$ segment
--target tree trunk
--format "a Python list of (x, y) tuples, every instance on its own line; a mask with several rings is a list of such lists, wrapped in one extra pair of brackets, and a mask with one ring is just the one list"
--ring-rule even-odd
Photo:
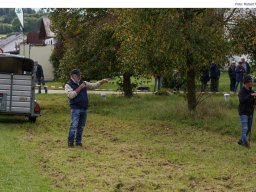
[(196, 109), (197, 101), (196, 103), (196, 98), (195, 81), (195, 69), (193, 67), (189, 67), (188, 71), (187, 72), (187, 97), (188, 107), (189, 111), (193, 111)]
[(131, 75), (128, 73), (124, 73), (123, 76), (123, 84), (124, 96), (127, 97), (131, 97), (133, 96), (131, 82)]
[[(191, 52), (188, 47), (185, 53), (186, 55), (186, 59), (187, 75), (186, 73), (187, 79), (186, 77), (187, 85), (187, 97), (188, 107), (189, 111), (193, 111), (195, 110), (197, 105), (196, 94), (195, 85), (196, 73), (194, 65), (194, 61), (192, 52)], [(191, 42), (191, 35), (189, 29), (192, 24), (193, 18), (193, 9), (184, 9), (184, 24), (186, 28), (186, 29), (184, 32), (184, 36), (187, 42), (190, 44), (194, 43), (195, 42)]]

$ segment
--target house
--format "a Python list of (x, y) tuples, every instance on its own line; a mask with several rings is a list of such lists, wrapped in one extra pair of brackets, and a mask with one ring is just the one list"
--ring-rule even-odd
[(34, 60), (38, 61), (39, 64), (42, 65), (44, 72), (44, 76), (46, 81), (53, 81), (54, 79), (54, 72), (53, 74), (54, 69), (52, 64), (50, 61), (50, 57), (54, 48), (54, 43), (55, 45), (56, 41), (54, 34), (50, 29), (50, 24), (51, 24), (50, 20), (46, 17), (43, 17), (41, 21), (40, 27), (40, 31), (38, 32), (32, 32), (28, 33), (28, 37), (27, 38), (26, 43), (20, 46), (20, 54), (30, 58)]
[(45, 44), (51, 44), (49, 45), (56, 44), (56, 40), (55, 35), (51, 30), (50, 28), (51, 22), (49, 18), (45, 17), (43, 17), (41, 21), (40, 27), (39, 38), (44, 40)]

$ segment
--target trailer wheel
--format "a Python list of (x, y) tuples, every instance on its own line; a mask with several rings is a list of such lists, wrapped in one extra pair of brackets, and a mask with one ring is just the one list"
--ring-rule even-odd
[(36, 118), (38, 117), (29, 116), (29, 120), (31, 123), (35, 123), (36, 122)]

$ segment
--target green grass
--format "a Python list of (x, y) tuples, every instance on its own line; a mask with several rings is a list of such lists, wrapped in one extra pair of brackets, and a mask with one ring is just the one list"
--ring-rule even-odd
[(15, 118), (15, 121), (13, 118), (4, 116), (0, 120), (0, 184), (0, 191), (10, 192), (23, 191), (29, 192), (46, 191), (53, 191), (50, 185), (50, 181), (41, 171), (38, 154), (34, 152), (34, 147), (28, 143), (24, 142), (24, 137), (26, 137), (26, 133), (29, 129), (30, 123), (25, 123), (19, 118)]
[(6, 34), (0, 34), (0, 38), (3, 38), (7, 36)]
[(228, 72), (222, 72), (220, 76), (219, 85), (219, 91), (223, 92), (227, 91), (228, 93), (230, 89), (230, 81), (229, 77)]
[[(144, 78), (136, 79), (132, 77), (132, 79), (131, 77), (132, 83), (137, 83), (139, 87), (140, 85), (144, 86), (148, 86), (150, 89), (151, 91), (153, 88), (153, 83), (154, 81), (152, 77), (152, 79), (148, 79)], [(98, 88), (100, 89), (114, 90), (118, 90), (119, 86), (118, 85), (119, 78), (114, 78), (110, 80), (109, 81), (107, 84), (102, 85), (102, 86)], [(48, 82), (46, 83), (49, 89), (60, 89), (57, 87), (64, 87), (64, 84), (60, 82)], [(92, 80), (91, 82), (97, 82), (96, 80)], [(51, 88), (51, 86), (55, 86), (57, 88)]]
[[(222, 92), (229, 92), (229, 88), (230, 82), (229, 78), (228, 73), (224, 71), (221, 74), (219, 82), (219, 91)], [(142, 78), (136, 79), (132, 77), (132, 83), (137, 83), (137, 86), (148, 86), (151, 92), (152, 91), (153, 91), (154, 82), (154, 78), (153, 77), (149, 79), (145, 78)], [(117, 83), (119, 80), (119, 78), (113, 78), (106, 84), (102, 85), (99, 89), (116, 90), (118, 89), (118, 85)], [(60, 89), (57, 87), (64, 87), (64, 84), (59, 82), (48, 82), (46, 83), (50, 90), (51, 89)], [(198, 80), (197, 85), (197, 90), (200, 91), (200, 83)], [(162, 90), (171, 91), (172, 91), (172, 89), (166, 88), (162, 88)], [(209, 80), (207, 89), (209, 92), (210, 88), (210, 82)], [(51, 86), (56, 86), (56, 88), (51, 88)], [(94, 79), (92, 82), (96, 82)]]
[[(2, 145), (10, 145), (1, 155), (2, 159), (9, 159), (5, 164), (11, 163), (12, 169), (4, 166), (6, 170), (0, 172), (4, 174), (10, 172), (10, 177), (16, 176), (16, 181), (22, 180), (22, 185), (12, 181), (12, 187), (17, 190), (19, 186), (32, 184), (36, 182), (38, 178), (43, 178), (38, 187), (34, 191), (63, 191), (140, 191), (254, 191), (255, 162), (255, 142), (256, 136), (254, 130), (252, 138), (252, 148), (249, 150), (236, 144), (240, 134), (240, 124), (237, 112), (237, 96), (232, 94), (229, 102), (223, 101), (223, 96), (213, 95), (204, 104), (199, 106), (197, 112), (191, 113), (187, 112), (186, 104), (182, 95), (163, 96), (143, 95), (127, 99), (120, 96), (114, 96), (108, 95), (105, 99), (97, 95), (89, 95), (90, 105), (87, 124), (83, 138), (84, 147), (67, 148), (67, 136), (70, 120), (70, 114), (66, 95), (44, 95), (37, 95), (37, 99), (42, 107), (42, 115), (35, 124), (24, 123), (16, 123), (5, 120), (0, 126), (4, 127), (0, 131)], [(9, 181), (6, 177), (1, 177), (0, 186), (7, 190)], [(21, 173), (26, 172), (28, 165), (32, 166), (28, 176), (32, 181), (23, 178)], [(15, 191), (30, 191), (25, 188)], [(13, 175), (11, 171), (17, 171)]]

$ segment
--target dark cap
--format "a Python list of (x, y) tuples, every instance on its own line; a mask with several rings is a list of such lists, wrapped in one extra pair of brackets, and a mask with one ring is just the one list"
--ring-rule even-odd
[(244, 78), (244, 84), (251, 82), (252, 82), (252, 77), (248, 75), (247, 74)]
[(75, 75), (73, 74), (77, 75), (81, 75), (81, 73), (79, 69), (73, 69), (70, 73), (70, 75)]

